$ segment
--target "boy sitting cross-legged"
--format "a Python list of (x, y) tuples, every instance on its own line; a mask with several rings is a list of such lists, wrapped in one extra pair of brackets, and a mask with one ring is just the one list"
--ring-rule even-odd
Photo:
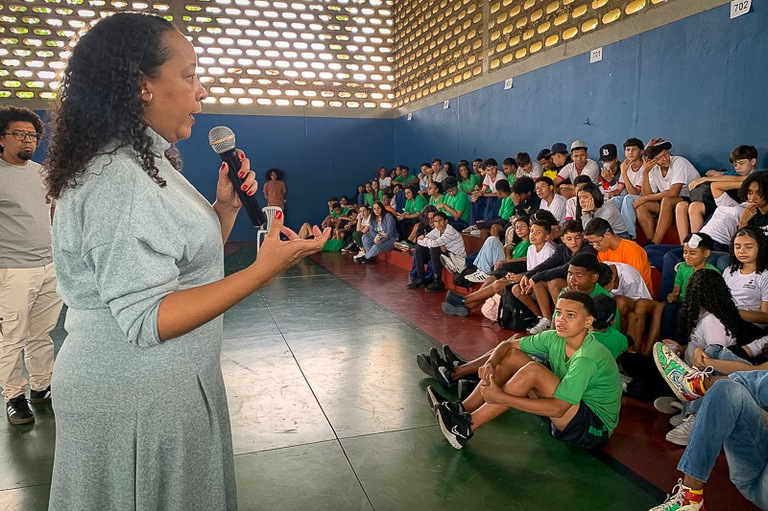
[[(549, 418), (551, 435), (567, 444), (589, 449), (602, 447), (618, 423), (621, 400), (621, 385), (617, 365), (612, 355), (590, 332), (595, 314), (595, 302), (586, 293), (567, 291), (559, 297), (555, 310), (555, 330), (523, 338), (513, 337), (497, 346), (488, 359), (478, 370), (481, 384), (462, 402), (448, 402), (431, 387), (427, 387), (427, 396), (444, 435), (454, 448), (461, 449), (473, 435), (476, 430), (508, 409), (513, 408)], [(548, 354), (552, 370), (537, 362), (532, 361), (528, 354)]]

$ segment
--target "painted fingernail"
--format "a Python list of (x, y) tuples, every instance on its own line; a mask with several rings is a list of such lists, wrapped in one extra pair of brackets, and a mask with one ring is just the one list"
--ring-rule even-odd
[(245, 191), (247, 190), (248, 186), (244, 184), (241, 187), (242, 190)]
[(226, 163), (222, 163), (220, 170), (224, 170), (225, 166), (226, 168)]
[(248, 192), (249, 197), (250, 196), (254, 195), (255, 191), (252, 190)]
[(281, 219), (283, 215), (283, 212), (281, 211), (277, 211), (274, 218)]
[(245, 172), (241, 171), (238, 173), (238, 177), (242, 179), (243, 178), (245, 177)]
[(243, 159), (244, 161), (245, 157), (244, 153), (240, 152), (242, 153), (239, 153), (239, 156), (242, 161)]

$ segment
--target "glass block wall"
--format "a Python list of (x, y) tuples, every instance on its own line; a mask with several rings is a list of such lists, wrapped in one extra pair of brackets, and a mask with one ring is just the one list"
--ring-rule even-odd
[(54, 97), (57, 73), (67, 55), (67, 39), (91, 22), (110, 13), (130, 10), (154, 13), (171, 19), (190, 39), (199, 53), (199, 74), (209, 93), (208, 104), (229, 105), (371, 110), (396, 108), (513, 64), (538, 53), (674, 0), (229, 0), (144, 0), (131, 2), (123, 0), (4, 0), (0, 5), (0, 98), (47, 100)]

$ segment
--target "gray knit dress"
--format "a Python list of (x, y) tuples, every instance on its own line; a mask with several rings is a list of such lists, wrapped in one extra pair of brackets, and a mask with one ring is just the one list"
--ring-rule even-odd
[(173, 291), (208, 284), (223, 277), (223, 250), (219, 220), (211, 206), (161, 154), (171, 145), (152, 131), (158, 169), (168, 185), (160, 188), (141, 168), (132, 148), (92, 160), (78, 187), (66, 190), (58, 201), (53, 228), (53, 255), (59, 279), (58, 291), (68, 307), (65, 325), (67, 336), (57, 359), (52, 384), (53, 405), (56, 417), (56, 447), (50, 502), (50, 510), (232, 510), (237, 508), (229, 416), (220, 365), (223, 325), (221, 316), (186, 335), (161, 343), (157, 331), (157, 317), (160, 300)]

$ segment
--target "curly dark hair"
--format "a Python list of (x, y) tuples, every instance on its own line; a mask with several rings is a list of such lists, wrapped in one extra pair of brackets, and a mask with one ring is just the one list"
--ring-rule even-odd
[[(73, 49), (63, 73), (57, 99), (52, 112), (52, 138), (45, 165), (48, 170), (46, 181), (49, 197), (58, 198), (64, 189), (78, 187), (77, 178), (83, 174), (89, 161), (100, 154), (112, 154), (124, 147), (132, 147), (143, 170), (160, 186), (165, 186), (165, 181), (159, 176), (152, 150), (152, 139), (143, 115), (145, 105), (141, 98), (140, 78), (142, 74), (151, 78), (157, 77), (161, 65), (171, 58), (171, 52), (164, 40), (164, 35), (177, 29), (162, 17), (133, 13), (119, 13), (100, 20), (80, 37)], [(170, 151), (165, 154), (177, 169), (180, 165), (177, 151)]]
[[(12, 122), (30, 122), (34, 127), (36, 132), (41, 134), (44, 133), (44, 129), (43, 124), (39, 116), (33, 111), (26, 107), (6, 106), (0, 106), (0, 133), (5, 133)], [(3, 151), (3, 147), (0, 145), (0, 155)]]
[(731, 293), (723, 277), (718, 271), (710, 269), (702, 269), (694, 272), (689, 280), (682, 306), (680, 321), (678, 323), (678, 339), (684, 344), (689, 342), (690, 336), (699, 320), (703, 310), (713, 314), (724, 326), (727, 334), (739, 341), (744, 339), (746, 333), (745, 322), (740, 315)]
[(277, 168), (268, 169), (265, 175), (265, 180), (267, 181), (271, 180), (272, 173), (273, 174), (275, 174), (277, 180), (282, 181), (283, 179), (283, 172), (281, 169)]
[(748, 226), (737, 231), (731, 239), (730, 247), (729, 268), (733, 273), (741, 269), (743, 265), (736, 257), (734, 251), (734, 242), (737, 237), (748, 236), (757, 242), (758, 252), (756, 263), (756, 272), (760, 273), (768, 269), (768, 239), (763, 233), (761, 229)]

